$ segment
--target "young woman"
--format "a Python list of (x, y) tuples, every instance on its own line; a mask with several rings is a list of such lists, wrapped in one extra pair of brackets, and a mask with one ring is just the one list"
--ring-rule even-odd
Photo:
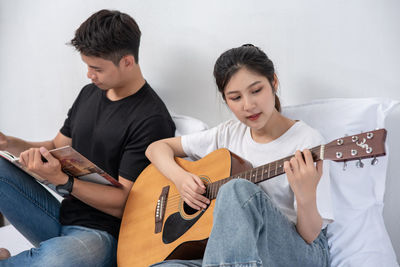
[(192, 261), (166, 261), (154, 265), (171, 266), (316, 266), (329, 266), (329, 253), (325, 227), (333, 220), (330, 196), (330, 185), (327, 167), (322, 175), (322, 160), (315, 164), (308, 149), (323, 143), (321, 135), (302, 121), (295, 121), (285, 117), (280, 112), (280, 103), (276, 94), (278, 83), (273, 63), (261, 49), (252, 45), (245, 45), (225, 51), (215, 63), (214, 74), (218, 88), (227, 104), (238, 120), (231, 120), (209, 130), (185, 136), (166, 139), (155, 142), (148, 147), (146, 155), (155, 166), (175, 184), (185, 202), (194, 209), (205, 209), (210, 201), (202, 195), (205, 191), (205, 187), (199, 177), (184, 170), (174, 161), (174, 156), (199, 159), (219, 148), (226, 148), (252, 163), (256, 167), (293, 155), (291, 159), (284, 163), (285, 174), (256, 185), (243, 179), (235, 179), (222, 186), (219, 191), (214, 210), (213, 227), (203, 259)]

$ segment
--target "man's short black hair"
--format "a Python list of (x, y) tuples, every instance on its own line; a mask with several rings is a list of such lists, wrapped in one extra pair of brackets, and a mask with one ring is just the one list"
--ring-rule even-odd
[(138, 55), (140, 42), (141, 32), (137, 24), (133, 18), (126, 14), (118, 11), (100, 10), (92, 15), (84, 22), (80, 26), (75, 33), (75, 37), (71, 40), (71, 44), (83, 55), (88, 56), (100, 57), (111, 61), (117, 66), (124, 55), (131, 54), (134, 56), (136, 64), (139, 61)]

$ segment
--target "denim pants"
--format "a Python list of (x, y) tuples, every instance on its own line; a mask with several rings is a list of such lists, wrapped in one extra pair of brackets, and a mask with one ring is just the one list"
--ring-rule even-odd
[(66, 226), (59, 223), (60, 202), (33, 178), (28, 175), (2, 158), (0, 158), (0, 210), (15, 228), (27, 238), (35, 247), (0, 262), (0, 267), (7, 266), (64, 266), (62, 267), (71, 266), (77, 267), (82, 266), (116, 266), (116, 252), (117, 242), (115, 238), (107, 232), (79, 226)]
[(235, 179), (222, 186), (219, 192), (214, 210), (214, 222), (203, 259), (190, 261), (172, 260), (155, 264), (152, 266), (186, 266), (190, 267), (201, 266), (212, 267), (216, 266), (267, 267), (321, 267), (330, 266), (328, 244), (324, 229), (312, 244), (306, 243), (298, 233), (294, 223), (288, 220), (274, 204), (266, 193), (258, 186), (243, 179)]

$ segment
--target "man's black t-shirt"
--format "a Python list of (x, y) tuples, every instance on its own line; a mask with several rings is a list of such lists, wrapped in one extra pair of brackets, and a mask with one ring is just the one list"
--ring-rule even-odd
[[(175, 126), (163, 102), (147, 83), (136, 93), (117, 101), (111, 101), (106, 96), (106, 91), (100, 89), (92, 83), (83, 88), (68, 113), (68, 117), (60, 131), (63, 135), (72, 138), (72, 147), (89, 159), (116, 179), (120, 176), (129, 180), (134, 181), (149, 162), (145, 156), (145, 150), (150, 143), (157, 140), (174, 136)], [(120, 224), (120, 219), (100, 211), (86, 204), (71, 195), (62, 201), (60, 213), (60, 223), (64, 225), (78, 225), (106, 231), (117, 238)]]

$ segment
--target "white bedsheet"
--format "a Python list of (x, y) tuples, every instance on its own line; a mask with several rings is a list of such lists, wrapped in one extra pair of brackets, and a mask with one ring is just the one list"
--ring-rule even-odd
[(5, 225), (7, 226), (0, 227), (0, 247), (5, 248), (7, 248), (13, 256), (23, 251), (31, 248), (32, 244), (28, 241), (11, 225)]

